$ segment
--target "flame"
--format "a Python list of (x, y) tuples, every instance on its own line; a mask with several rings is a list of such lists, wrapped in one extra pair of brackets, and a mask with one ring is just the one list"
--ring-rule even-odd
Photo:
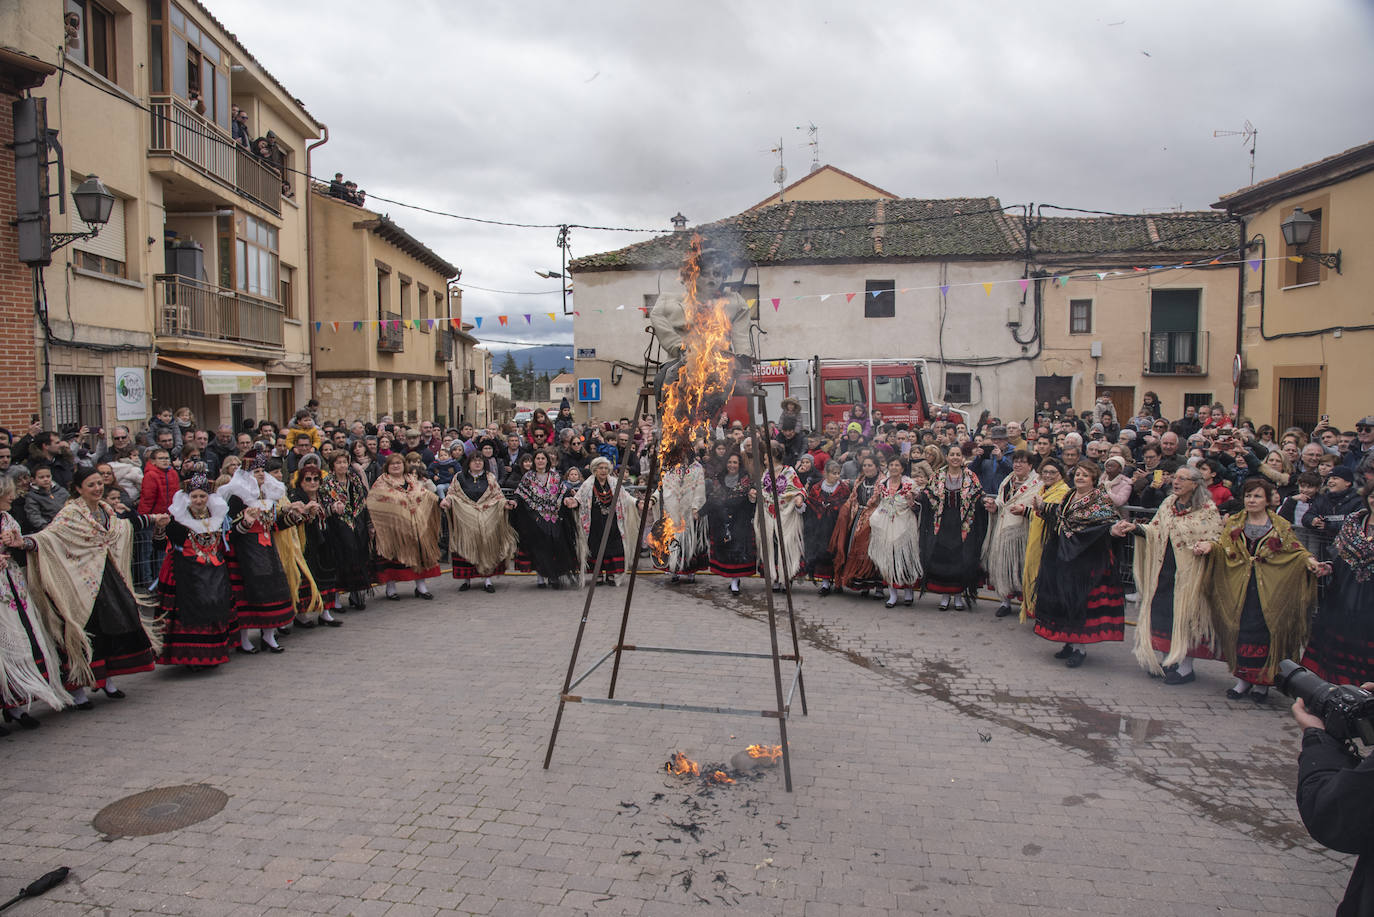
[(766, 759), (771, 762), (776, 762), (782, 755), (782, 745), (765, 746), (755, 744), (747, 747), (746, 751), (751, 758), (761, 759)]
[[(660, 436), (657, 453), (660, 475), (682, 467), (690, 460), (698, 431), (709, 424), (733, 389), (734, 363), (730, 351), (731, 318), (727, 310), (728, 297), (720, 296), (703, 301), (698, 291), (703, 241), (700, 234), (693, 234), (679, 275), (685, 289), (684, 305), (686, 327), (683, 337), (684, 362), (676, 379), (666, 386), (659, 406)], [(655, 525), (648, 539), (655, 562), (665, 565), (681, 525), (665, 517), (662, 525)]]
[(688, 758), (682, 752), (675, 752), (673, 756), (665, 766), (666, 770), (671, 774), (681, 776), (697, 776), (699, 772), (699, 765), (694, 761)]
[(710, 776), (711, 782), (726, 784), (732, 784), (736, 782), (723, 771), (719, 770), (714, 770)]

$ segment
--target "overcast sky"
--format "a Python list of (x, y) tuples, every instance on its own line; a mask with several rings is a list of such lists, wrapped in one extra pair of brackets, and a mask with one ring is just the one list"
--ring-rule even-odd
[[(1240, 137), (1213, 138), (1213, 131), (1258, 126), (1257, 180), (1374, 139), (1374, 4), (1367, 0), (1250, 0), (1246, 2), (969, 2), (939, 4), (826, 2), (445, 2), (337, 0), (205, 0), (217, 17), (330, 130), (331, 140), (314, 155), (316, 176), (340, 171), (375, 196), (470, 216), (518, 222), (661, 228), (680, 210), (694, 224), (738, 213), (770, 194), (780, 138), (790, 181), (805, 176), (812, 159), (805, 126), (819, 126), (819, 159), (903, 197), (997, 196), (1005, 204), (1032, 202), (1127, 212), (1201, 207), (1250, 182), (1247, 149)], [(555, 230), (504, 228), (448, 219), (373, 201), (380, 209), (463, 270), (465, 317), (486, 316), (480, 337), (513, 341), (571, 341), (572, 322), (544, 315), (561, 311), (561, 297), (480, 291), (558, 291), (558, 283), (534, 275), (560, 264)], [(615, 248), (648, 235), (576, 230), (571, 239), (575, 257)], [(516, 316), (508, 328), (491, 330), (499, 313)]]

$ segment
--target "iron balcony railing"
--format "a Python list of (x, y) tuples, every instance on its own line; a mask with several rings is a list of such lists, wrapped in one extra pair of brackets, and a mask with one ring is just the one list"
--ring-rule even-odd
[(174, 156), (218, 183), (278, 214), (281, 210), (282, 179), (277, 170), (234, 142), (229, 134), (217, 125), (198, 114), (177, 96), (151, 96), (150, 102), (151, 118), (150, 153)]
[(404, 351), (404, 326), (398, 313), (384, 312), (379, 325), (377, 347), (378, 352), (399, 353)]
[(281, 305), (179, 275), (163, 274), (155, 276), (158, 325), (158, 335), (186, 338), (198, 338), (281, 348), (284, 344), (284, 311)]
[(1143, 374), (1149, 375), (1204, 376), (1208, 374), (1208, 331), (1156, 332), (1145, 331), (1143, 335)]

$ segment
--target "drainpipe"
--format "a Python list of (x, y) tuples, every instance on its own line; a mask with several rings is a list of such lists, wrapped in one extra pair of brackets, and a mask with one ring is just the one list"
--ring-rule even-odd
[(311, 155), (314, 149), (327, 143), (329, 139), (329, 131), (327, 125), (321, 123), (322, 138), (306, 147), (306, 174), (307, 186), (305, 190), (307, 269), (307, 307), (308, 313), (306, 321), (309, 352), (309, 377), (310, 391), (308, 398), (317, 397), (317, 387), (314, 319), (315, 305), (314, 236), (312, 221), (312, 203), (313, 191), (310, 184), (313, 179), (313, 172), (311, 166)]

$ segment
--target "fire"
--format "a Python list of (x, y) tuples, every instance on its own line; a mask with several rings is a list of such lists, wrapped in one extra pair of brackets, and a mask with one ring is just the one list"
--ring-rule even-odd
[(732, 784), (736, 782), (723, 771), (719, 770), (714, 770), (710, 777), (711, 782), (726, 784)]
[(782, 755), (782, 745), (765, 746), (755, 744), (747, 747), (746, 752), (751, 758), (762, 759), (766, 759), (771, 762), (776, 762)]
[[(709, 424), (733, 388), (734, 363), (729, 351), (731, 328), (726, 296), (702, 300), (697, 288), (701, 270), (703, 240), (699, 234), (693, 234), (679, 275), (685, 289), (684, 305), (686, 328), (683, 337), (684, 362), (676, 379), (666, 386), (659, 406), (660, 438), (657, 453), (660, 475), (679, 468), (690, 460), (698, 431)], [(655, 561), (661, 565), (666, 563), (675, 537), (681, 527), (670, 519), (662, 527), (655, 526), (648, 539)]]
[(675, 752), (671, 759), (666, 763), (665, 768), (670, 774), (681, 776), (697, 776), (700, 770), (698, 764), (680, 752)]

